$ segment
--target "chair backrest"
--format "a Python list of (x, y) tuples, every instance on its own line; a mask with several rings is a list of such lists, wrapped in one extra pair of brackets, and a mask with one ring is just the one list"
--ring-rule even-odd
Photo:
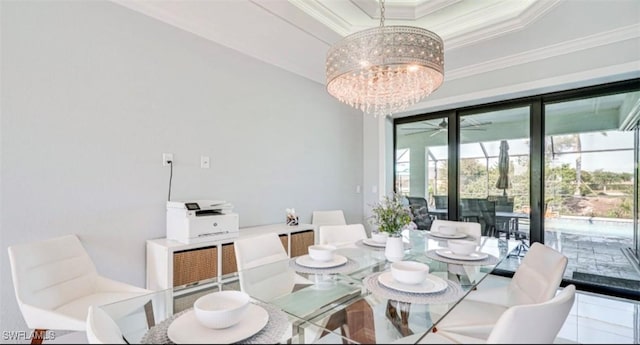
[(422, 197), (408, 197), (407, 198), (409, 205), (411, 211), (413, 216), (413, 221), (416, 225), (418, 230), (429, 230), (432, 222), (428, 212), (428, 205), (426, 199)]
[(89, 307), (86, 323), (86, 333), (89, 344), (126, 344), (127, 342), (123, 338), (122, 334), (118, 326), (115, 322), (105, 311), (98, 307), (93, 305)]
[(481, 235), (482, 237), (481, 228), (481, 224), (473, 222), (468, 222), (454, 221), (435, 219), (432, 224), (431, 229), (437, 231), (440, 226), (451, 226), (456, 228), (458, 232), (467, 234), (467, 236), (473, 238), (479, 245), (481, 242)]
[(514, 198), (512, 197), (501, 196), (497, 196), (495, 197), (496, 207), (496, 211), (499, 212), (513, 212), (514, 208)]
[(288, 255), (277, 233), (272, 232), (250, 237), (239, 239), (234, 242), (235, 255), (238, 270), (247, 269), (281, 260), (287, 259)]
[(312, 224), (317, 226), (326, 225), (347, 225), (346, 220), (344, 214), (342, 210), (331, 210), (327, 211), (313, 211), (312, 216)]
[(435, 208), (438, 209), (448, 209), (448, 196), (444, 195), (434, 195), (433, 198), (434, 198)]
[(94, 283), (98, 276), (94, 265), (77, 236), (73, 235), (68, 235), (37, 242), (10, 246), (8, 250), (14, 288), (17, 300), (27, 324), (31, 327), (30, 314), (23, 311), (24, 304), (33, 305), (43, 309), (52, 310), (75, 299), (93, 293)]
[(349, 225), (328, 225), (319, 227), (319, 244), (330, 244), (338, 246), (353, 244), (359, 240), (367, 238), (366, 230), (362, 224), (351, 224)]
[(532, 344), (552, 344), (566, 320), (575, 300), (575, 285), (569, 285), (563, 289), (560, 293), (551, 299), (542, 303), (514, 306), (507, 309), (500, 317), (496, 323), (487, 339), (487, 343), (492, 344), (519, 344), (523, 343)]
[(294, 285), (295, 272), (289, 268), (288, 258), (289, 258), (277, 233), (273, 232), (236, 240), (234, 246), (241, 290), (249, 294), (262, 300), (267, 301), (291, 292)]
[(413, 208), (428, 207), (426, 199), (422, 197), (416, 197), (406, 196), (407, 199), (410, 207)]
[(546, 302), (553, 297), (559, 286), (566, 268), (568, 260), (566, 256), (559, 252), (545, 245), (536, 242), (531, 245), (529, 250), (519, 266), (516, 270), (512, 279), (508, 287), (508, 305), (530, 304)]

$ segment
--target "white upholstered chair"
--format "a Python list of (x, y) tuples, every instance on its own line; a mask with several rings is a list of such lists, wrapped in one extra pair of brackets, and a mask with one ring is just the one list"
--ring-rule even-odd
[(151, 291), (109, 279), (98, 274), (94, 265), (77, 236), (73, 235), (64, 236), (37, 242), (10, 246), (8, 250), (14, 289), (18, 304), (28, 327), (42, 332), (47, 329), (85, 331), (88, 310), (91, 305), (102, 305), (144, 294)]
[(312, 282), (297, 274), (289, 267), (288, 256), (278, 235), (272, 232), (250, 237), (238, 239), (234, 243), (235, 254), (241, 290), (261, 299), (268, 301), (291, 292), (296, 284), (312, 284)]
[(362, 224), (352, 224), (348, 225), (327, 225), (319, 227), (319, 244), (330, 244), (339, 247), (352, 245), (359, 240), (366, 239), (367, 237), (366, 230)]
[[(466, 234), (469, 240), (473, 240), (476, 241), (477, 245), (481, 245), (482, 231), (480, 223), (471, 222), (453, 221), (436, 219), (432, 221), (431, 230), (435, 230), (437, 231), (440, 226), (446, 226), (455, 227), (457, 232)], [(479, 270), (479, 266), (466, 266), (454, 264), (448, 264), (448, 271), (458, 275), (470, 275), (475, 274)], [(446, 240), (443, 240), (444, 243)]]
[(317, 226), (328, 225), (347, 225), (346, 220), (344, 214), (342, 210), (330, 210), (326, 211), (313, 211), (312, 216), (312, 224)]
[(115, 322), (105, 311), (98, 307), (90, 306), (89, 309), (86, 322), (87, 326), (86, 331), (88, 342), (91, 344), (126, 344), (126, 343), (118, 326)]
[(474, 337), (485, 338), (502, 314), (511, 306), (543, 303), (553, 298), (561, 282), (568, 260), (562, 253), (539, 243), (534, 243), (523, 259), (510, 282), (507, 286), (502, 286), (483, 290), (481, 283), (476, 291), (470, 292), (467, 297), (437, 324), (438, 329), (469, 335)]
[(456, 228), (457, 232), (464, 233), (468, 235), (466, 236), (473, 238), (480, 246), (481, 240), (481, 224), (479, 223), (471, 222), (453, 221), (436, 219), (432, 221), (431, 230), (435, 230), (437, 231), (440, 226), (451, 226)]
[(496, 344), (552, 344), (563, 326), (574, 303), (576, 290), (574, 285), (569, 285), (548, 301), (537, 303), (512, 306), (502, 313), (486, 338), (475, 338), (449, 331), (439, 330), (435, 333), (429, 333), (418, 343), (423, 344), (475, 344), (479, 343)]

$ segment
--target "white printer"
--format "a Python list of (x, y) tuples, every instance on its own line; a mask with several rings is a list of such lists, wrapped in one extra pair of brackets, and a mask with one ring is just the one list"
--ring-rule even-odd
[(239, 218), (237, 213), (231, 213), (232, 205), (224, 201), (212, 200), (196, 200), (192, 201), (167, 201), (167, 238), (173, 240), (188, 244), (237, 238), (239, 234)]

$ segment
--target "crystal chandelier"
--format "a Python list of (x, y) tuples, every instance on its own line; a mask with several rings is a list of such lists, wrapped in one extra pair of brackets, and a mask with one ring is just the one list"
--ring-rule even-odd
[(408, 26), (384, 26), (385, 15), (384, 0), (380, 0), (381, 18), (379, 27), (368, 29), (349, 35), (329, 49), (326, 62), (327, 91), (339, 100), (366, 113), (385, 116), (404, 110), (429, 95), (441, 85), (444, 77), (444, 51), (442, 39), (436, 34), (423, 28)]

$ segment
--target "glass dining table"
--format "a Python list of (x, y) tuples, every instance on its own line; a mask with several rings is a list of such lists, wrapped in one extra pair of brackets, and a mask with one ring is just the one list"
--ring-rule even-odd
[[(415, 343), (425, 335), (499, 264), (519, 242), (489, 237), (482, 237), (478, 251), (471, 257), (460, 257), (448, 251), (446, 239), (433, 237), (426, 231), (413, 230), (402, 233), (406, 244), (404, 260), (421, 262), (429, 266), (428, 280), (420, 284), (409, 285), (396, 282), (390, 274), (390, 263), (385, 257), (384, 248), (369, 239), (336, 249), (333, 261), (314, 265), (307, 255), (278, 261), (192, 284), (159, 291), (99, 307), (114, 320), (128, 343), (399, 343)], [(202, 327), (193, 314), (193, 303), (201, 296), (221, 290), (242, 290), (251, 297), (253, 310), (240, 323), (227, 329), (215, 330)]]

